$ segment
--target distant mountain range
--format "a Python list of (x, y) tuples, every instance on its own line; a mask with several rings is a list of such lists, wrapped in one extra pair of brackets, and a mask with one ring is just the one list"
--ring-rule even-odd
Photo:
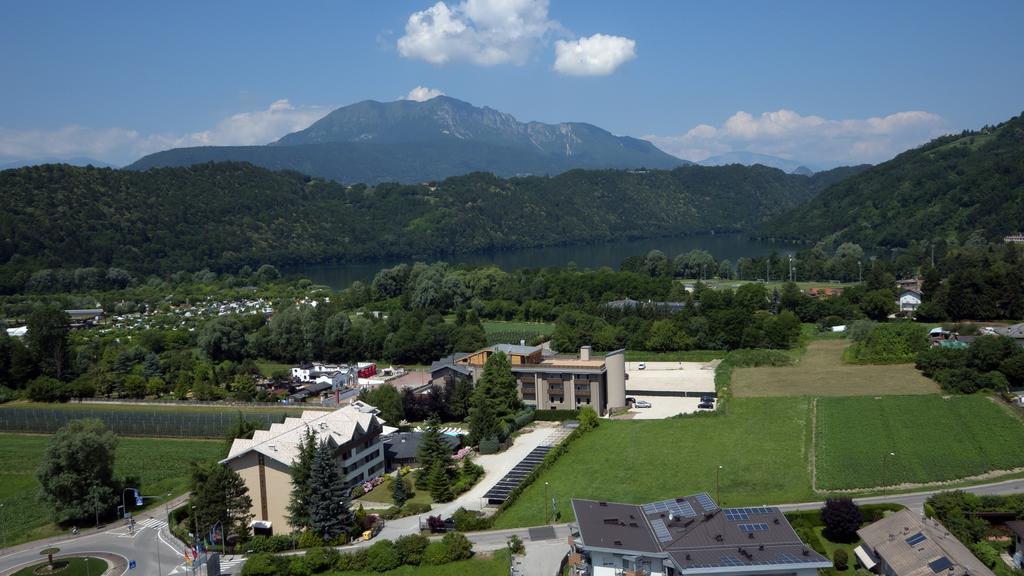
[(692, 163), (665, 153), (646, 140), (614, 135), (592, 124), (568, 122), (555, 125), (536, 122), (520, 122), (511, 115), (486, 107), (480, 108), (451, 97), (440, 96), (424, 102), (403, 100), (391, 102), (364, 101), (337, 109), (310, 126), (264, 146), (193, 147), (168, 150), (146, 156), (127, 167), (134, 170), (191, 165), (213, 161), (244, 161), (273, 170), (286, 169), (347, 183), (416, 182), (436, 180), (477, 171), (490, 172), (499, 176), (552, 175), (576, 168), (671, 168)]
[(115, 168), (116, 166), (87, 157), (73, 157), (67, 158), (49, 157), (44, 158), (24, 159), (8, 161), (0, 164), (0, 170), (13, 169), (28, 166), (33, 166), (47, 164), (66, 164), (76, 166), (93, 166), (99, 168)]
[(809, 175), (816, 171), (801, 162), (753, 152), (743, 151), (736, 151), (710, 157), (697, 163), (704, 166), (718, 166), (736, 164), (750, 166), (758, 164), (779, 169), (787, 173)]
[(835, 184), (807, 202), (772, 220), (759, 233), (767, 237), (805, 241), (855, 242), (867, 246), (903, 247), (913, 242), (932, 242), (954, 238), (963, 243), (973, 237), (1000, 242), (1004, 236), (1024, 231), (1024, 114), (993, 127), (986, 127), (979, 131), (944, 136)]

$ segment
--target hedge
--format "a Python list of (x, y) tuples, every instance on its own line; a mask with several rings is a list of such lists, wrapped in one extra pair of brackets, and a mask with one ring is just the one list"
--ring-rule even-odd
[(534, 416), (534, 420), (539, 421), (557, 421), (574, 420), (578, 418), (578, 410), (536, 410)]

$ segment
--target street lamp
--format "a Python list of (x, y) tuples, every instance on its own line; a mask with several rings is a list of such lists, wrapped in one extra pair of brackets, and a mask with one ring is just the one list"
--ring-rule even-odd
[(547, 525), (548, 523), (547, 507), (548, 495), (549, 482), (545, 481), (544, 485), (545, 489), (544, 495), (545, 493), (544, 499), (542, 502), (542, 508), (544, 512), (544, 524)]
[(886, 467), (887, 457), (895, 457), (895, 452), (888, 452), (887, 454), (883, 454), (882, 458), (881, 469), (881, 485), (882, 493), (885, 494), (886, 480)]
[[(198, 553), (198, 539), (199, 535), (198, 526), (198, 522), (196, 510), (196, 506), (192, 505), (191, 507), (195, 533), (193, 538), (195, 547), (194, 550)], [(198, 554), (196, 553), (193, 559), (192, 570), (194, 575), (196, 572), (196, 562), (198, 559)]]
[(722, 465), (718, 465), (716, 469), (715, 487), (716, 493), (716, 500), (720, 508), (723, 504), (720, 498), (720, 473), (723, 467)]
[(0, 532), (2, 532), (3, 546), (0, 550), (0, 556), (6, 551), (6, 527), (4, 523), (5, 518), (4, 515), (4, 504), (0, 502)]

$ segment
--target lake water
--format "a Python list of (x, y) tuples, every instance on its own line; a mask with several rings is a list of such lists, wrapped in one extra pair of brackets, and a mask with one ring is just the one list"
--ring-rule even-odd
[[(641, 256), (653, 249), (661, 250), (670, 258), (695, 249), (705, 250), (719, 260), (728, 259), (734, 264), (738, 258), (764, 256), (776, 252), (782, 255), (796, 252), (793, 245), (751, 239), (743, 234), (719, 234), (623, 241), (609, 243), (573, 245), (523, 249), (442, 256), (428, 261), (445, 261), (452, 264), (495, 265), (507, 271), (550, 266), (562, 267), (573, 261), (580, 270), (606, 266), (617, 270), (625, 258), (636, 255)], [(335, 289), (345, 288), (356, 280), (369, 283), (380, 269), (394, 266), (403, 262), (412, 264), (413, 259), (394, 259), (355, 263), (338, 263), (291, 267), (283, 271), (289, 274), (300, 274), (319, 284), (323, 284)]]

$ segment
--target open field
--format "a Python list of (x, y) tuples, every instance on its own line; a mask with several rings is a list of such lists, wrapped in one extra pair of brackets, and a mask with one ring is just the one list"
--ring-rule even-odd
[(712, 360), (723, 358), (728, 351), (722, 350), (694, 350), (663, 352), (653, 352), (638, 350), (626, 350), (624, 359), (628, 362), (708, 362)]
[(258, 360), (256, 364), (262, 376), (269, 378), (276, 372), (281, 371), (289, 371), (293, 366), (293, 364), (278, 363), (267, 360)]
[(939, 387), (935, 382), (925, 377), (911, 364), (877, 365), (851, 365), (842, 363), (843, 350), (851, 343), (847, 340), (824, 339), (811, 341), (796, 365), (783, 367), (738, 368), (733, 371), (732, 386), (733, 394), (737, 397), (768, 396), (830, 396), (935, 394), (939, 392)]
[(424, 565), (420, 566), (405, 566), (386, 572), (332, 572), (325, 576), (483, 576), (508, 576), (510, 564), (510, 557), (507, 551), (502, 550), (489, 555), (437, 566)]
[(552, 323), (487, 320), (482, 323), (489, 344), (502, 343), (518, 344), (520, 340), (530, 341), (541, 335), (551, 337), (556, 326)]
[(720, 475), (721, 499), (726, 506), (753, 505), (768, 502), (797, 502), (812, 499), (808, 461), (808, 448), (810, 440), (810, 400), (803, 398), (735, 399), (728, 414), (706, 417), (636, 421), (602, 421), (599, 427), (576, 441), (565, 455), (526, 490), (497, 520), (496, 529), (543, 523), (545, 482), (549, 482), (548, 497), (556, 496), (562, 522), (573, 520), (570, 500), (574, 497), (640, 503), (706, 491), (714, 496), (716, 469), (720, 464), (723, 468)]
[[(47, 510), (36, 501), (39, 486), (35, 476), (37, 465), (51, 437), (43, 435), (0, 434), (0, 460), (6, 464), (0, 471), (0, 501), (3, 505), (3, 522), (9, 544), (50, 536), (61, 530), (50, 521)], [(133, 477), (138, 479), (141, 492), (146, 496), (184, 493), (188, 489), (190, 461), (213, 461), (225, 455), (225, 444), (221, 441), (128, 438), (122, 437), (117, 451), (115, 473), (119, 477)]]
[(981, 474), (993, 470), (1007, 470), (1024, 466), (1024, 425), (989, 398), (980, 395), (943, 397), (929, 396), (824, 398), (817, 401), (816, 452), (817, 485), (819, 489), (832, 490), (951, 480)]

